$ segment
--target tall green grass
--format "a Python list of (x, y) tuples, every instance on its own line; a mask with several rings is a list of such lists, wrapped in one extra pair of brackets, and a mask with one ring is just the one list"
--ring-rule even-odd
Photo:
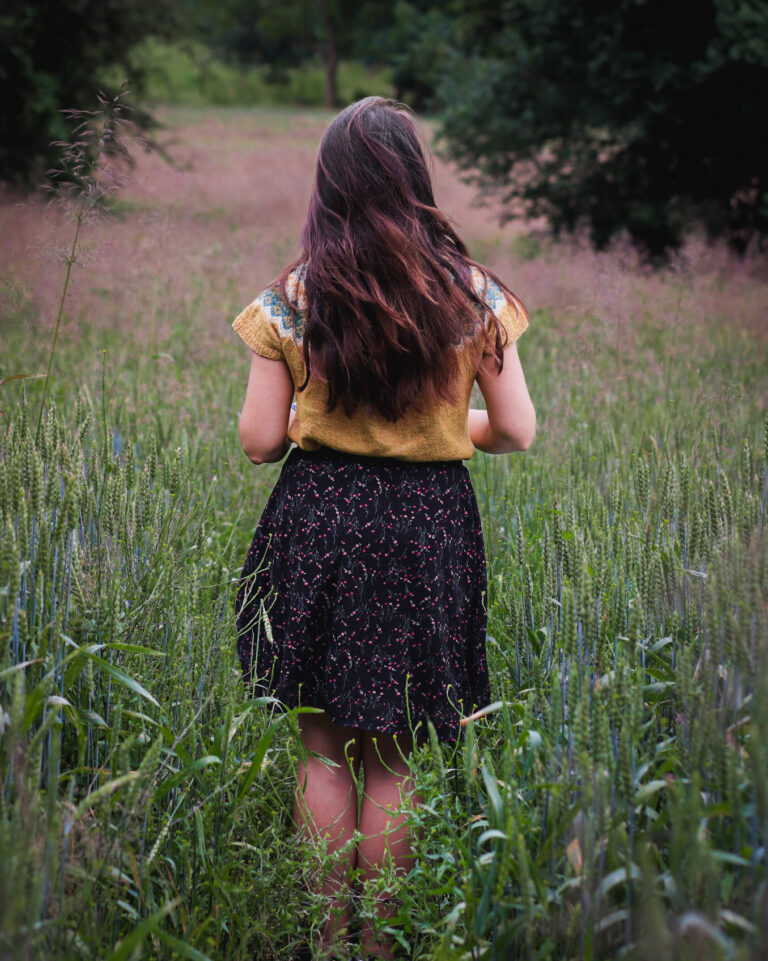
[[(485, 957), (619, 957), (759, 957), (766, 943), (766, 876), (768, 689), (768, 569), (765, 525), (766, 455), (746, 440), (737, 459), (693, 464), (684, 450), (628, 457), (603, 490), (587, 481), (552, 492), (532, 465), (508, 473), (503, 489), (508, 507), (496, 504), (490, 649), (500, 702), (469, 739), (445, 784), (443, 803), (424, 818), (458, 853), (461, 883), (452, 886), (462, 949), (473, 946)], [(459, 821), (447, 818), (453, 791), (464, 799)], [(533, 481), (550, 496), (539, 505), (527, 495)], [(611, 444), (597, 444), (596, 464), (610, 461)], [(427, 887), (439, 880), (424, 852)]]
[[(748, 405), (692, 435), (672, 415), (653, 443), (640, 425), (656, 416), (654, 398), (637, 393), (625, 405), (636, 443), (628, 449), (608, 419), (575, 409), (588, 425), (565, 442), (519, 457), (471, 460), (489, 552), (489, 649), (496, 706), (468, 728), (465, 747), (454, 753), (434, 743), (413, 760), (423, 804), (411, 817), (420, 828), (419, 859), (402, 896), (400, 936), (425, 957), (650, 957), (759, 957), (766, 940), (766, 836), (768, 812), (768, 568), (765, 527), (767, 437)], [(298, 753), (293, 717), (244, 700), (235, 656), (231, 602), (240, 560), (276, 469), (253, 472), (237, 452), (235, 423), (241, 384), (216, 375), (235, 363), (227, 346), (198, 371), (199, 391), (174, 409), (162, 403), (166, 382), (152, 375), (157, 361), (123, 338), (99, 353), (108, 335), (82, 329), (77, 342), (62, 342), (48, 410), (37, 440), (34, 428), (41, 387), (7, 384), (1, 389), (5, 424), (0, 439), (0, 522), (4, 531), (0, 579), (2, 734), (0, 740), (3, 957), (128, 958), (135, 946), (148, 957), (288, 957), (322, 912), (303, 892), (307, 853), (293, 843), (290, 827), (291, 783)], [(540, 315), (529, 333), (527, 365), (533, 396), (547, 396), (547, 323)], [(3, 363), (29, 363), (23, 329), (9, 337)], [(78, 358), (100, 354), (102, 371), (78, 384)], [(179, 350), (181, 330), (158, 347)]]
[[(410, 813), (418, 855), (409, 879), (398, 884), (399, 915), (390, 923), (399, 943), (421, 959), (759, 959), (768, 954), (768, 543), (766, 529), (768, 474), (764, 340), (704, 311), (670, 325), (652, 304), (638, 304), (631, 351), (619, 351), (599, 317), (537, 312), (519, 347), (541, 426), (534, 448), (524, 456), (474, 456), (469, 465), (482, 513), (488, 558), (489, 653), (494, 705), (466, 728), (466, 742), (453, 750), (432, 740), (412, 758), (421, 805)], [(295, 713), (245, 699), (235, 652), (232, 604), (240, 563), (279, 466), (253, 468), (238, 450), (237, 421), (245, 378), (244, 357), (224, 323), (242, 304), (223, 302), (220, 337), (204, 328), (209, 309), (189, 301), (178, 317), (166, 303), (162, 325), (124, 322), (119, 302), (104, 301), (108, 316), (64, 318), (48, 383), (8, 379), (40, 371), (41, 346), (50, 341), (26, 295), (7, 279), (4, 285), (0, 401), (0, 959), (289, 959), (309, 943), (327, 905), (309, 887), (319, 854), (293, 838), (290, 806), (300, 752)], [(374, 888), (356, 893), (358, 911), (373, 913)], [(667, 294), (686, 280), (670, 273)]]
[[(194, 478), (195, 445), (184, 441), (166, 457), (151, 434), (139, 464), (137, 450), (81, 402), (67, 426), (51, 407), (36, 443), (27, 405), (22, 399), (2, 440), (3, 593), (0, 597), (3, 649), (0, 673), (3, 695), (0, 766), (3, 776), (0, 837), (2, 957), (130, 957), (129, 944), (176, 946), (181, 956), (200, 956), (176, 944), (179, 939), (214, 953), (225, 938), (232, 948), (270, 925), (257, 912), (258, 888), (251, 875), (285, 846), (279, 824), (290, 818), (289, 795), (277, 788), (269, 752), (275, 732), (293, 723), (293, 715), (273, 716), (271, 708), (242, 700), (231, 652), (230, 583), (236, 566), (232, 530), (215, 536), (215, 479)], [(292, 861), (283, 855), (270, 875), (273, 884)], [(263, 809), (265, 792), (273, 807)]]

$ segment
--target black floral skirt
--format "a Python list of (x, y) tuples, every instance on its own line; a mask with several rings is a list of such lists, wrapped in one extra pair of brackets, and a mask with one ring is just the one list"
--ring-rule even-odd
[(413, 462), (354, 456), (327, 450), (311, 453), (295, 447), (287, 457), (260, 519), (243, 568), (236, 600), (237, 650), (247, 691), (255, 696), (272, 695), (286, 706), (309, 705), (324, 709), (336, 725), (400, 735), (425, 730), (425, 719), (430, 718), (440, 739), (453, 743), (460, 734), (459, 718), (490, 702), (485, 645), (486, 611), (486, 568), (480, 516), (467, 469), (461, 461)]

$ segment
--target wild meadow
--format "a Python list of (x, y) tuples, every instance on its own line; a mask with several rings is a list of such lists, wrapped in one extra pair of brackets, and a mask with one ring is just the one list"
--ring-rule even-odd
[[(63, 204), (3, 195), (0, 208), (0, 959), (62, 961), (161, 959), (289, 961), (307, 948), (327, 909), (309, 881), (329, 858), (293, 837), (292, 794), (301, 753), (296, 714), (245, 697), (240, 677), (232, 606), (240, 564), (280, 465), (253, 467), (241, 453), (236, 432), (249, 360), (229, 323), (292, 256), (309, 193), (315, 149), (327, 117), (312, 111), (173, 108), (161, 112), (160, 151), (135, 154), (127, 182), (87, 217), (77, 193)], [(550, 243), (531, 224), (499, 223), (444, 162), (435, 158), (436, 195), (477, 258), (497, 270), (530, 308), (532, 323), (518, 345), (540, 425), (530, 452), (494, 457), (478, 453), (468, 462), (483, 519), (488, 561), (488, 642), (494, 702), (455, 749), (430, 740), (411, 759), (420, 804), (410, 811), (417, 854), (408, 879), (393, 880), (400, 910), (392, 925), (405, 957), (462, 961), (599, 959), (756, 961), (768, 955), (768, 263), (754, 254), (740, 261), (694, 237), (666, 269), (652, 272), (621, 244), (599, 255), (578, 240)], [(374, 915), (377, 890), (356, 890), (357, 913)]]

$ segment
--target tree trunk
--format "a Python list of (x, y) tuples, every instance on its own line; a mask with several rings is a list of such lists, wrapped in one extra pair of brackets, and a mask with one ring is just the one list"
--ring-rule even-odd
[(322, 5), (323, 24), (325, 35), (325, 42), (322, 46), (322, 55), (325, 71), (325, 106), (331, 108), (337, 108), (339, 104), (337, 86), (337, 73), (338, 63), (336, 29), (331, 0), (323, 0)]

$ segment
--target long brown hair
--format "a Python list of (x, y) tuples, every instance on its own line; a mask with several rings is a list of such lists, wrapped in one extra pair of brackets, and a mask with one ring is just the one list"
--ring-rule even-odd
[[(303, 255), (280, 274), (279, 281), (283, 297), (289, 299), (286, 287), (291, 272), (300, 266), (308, 305), (303, 337), (303, 357), (308, 376), (298, 390), (305, 390), (311, 375), (327, 382), (329, 412), (340, 402), (348, 416), (361, 404), (392, 422), (402, 417), (409, 406), (417, 408), (436, 399), (455, 400), (455, 378), (458, 362), (456, 348), (471, 335), (479, 351), (489, 348), (500, 371), (503, 363), (504, 330), (498, 323), (484, 324), (486, 306), (474, 290), (471, 268), (475, 264), (445, 215), (437, 208), (425, 159), (407, 106), (371, 96), (347, 107), (329, 125), (320, 143), (312, 197), (300, 239)], [(519, 302), (496, 276), (483, 267), (484, 273)]]

